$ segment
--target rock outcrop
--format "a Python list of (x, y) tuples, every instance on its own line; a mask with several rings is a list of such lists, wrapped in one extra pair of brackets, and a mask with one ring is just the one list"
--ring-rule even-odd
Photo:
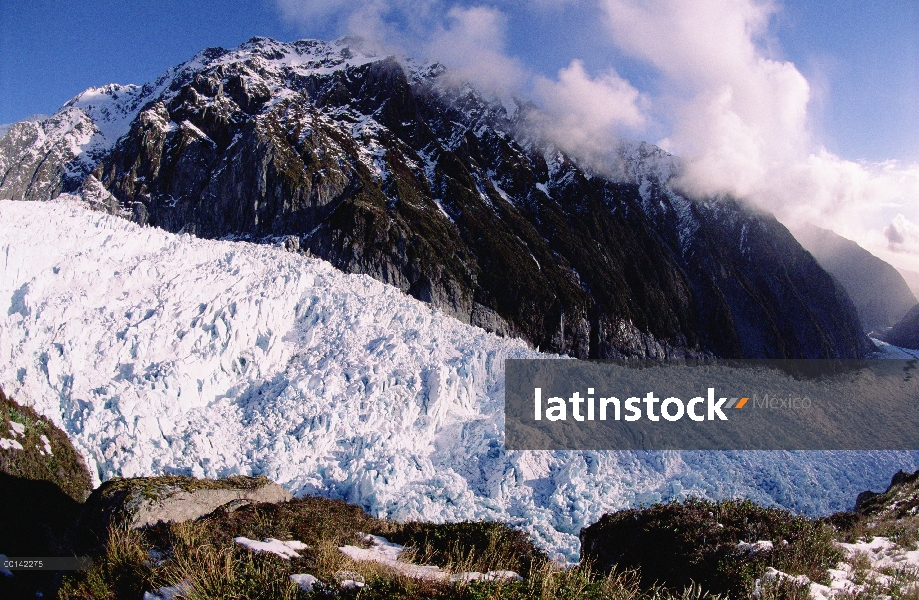
[(94, 490), (84, 505), (77, 526), (84, 539), (93, 543), (104, 540), (104, 535), (113, 525), (137, 529), (164, 523), (178, 523), (203, 517), (222, 507), (233, 510), (246, 504), (286, 502), (292, 500), (292, 495), (282, 487), (266, 478), (237, 476), (213, 480), (175, 476), (117, 479), (108, 480)]
[(910, 309), (903, 318), (887, 331), (880, 336), (881, 339), (893, 345), (910, 349), (919, 349), (919, 303)]

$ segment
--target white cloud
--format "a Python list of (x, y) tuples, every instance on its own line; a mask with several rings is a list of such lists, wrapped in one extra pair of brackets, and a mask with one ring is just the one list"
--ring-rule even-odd
[(505, 39), (507, 20), (504, 14), (493, 8), (479, 6), (470, 8), (453, 8), (448, 11), (445, 24), (437, 29), (425, 46), (425, 54), (438, 60), (451, 68), (451, 72), (459, 79), (469, 80), (490, 91), (505, 92), (518, 89), (525, 78), (524, 69), (518, 60), (510, 57), (505, 53)]
[(560, 146), (570, 152), (593, 154), (602, 152), (613, 144), (617, 134), (630, 130), (634, 132), (645, 124), (646, 118), (640, 107), (641, 98), (638, 90), (612, 70), (596, 78), (590, 78), (580, 60), (573, 60), (568, 67), (560, 70), (556, 82), (540, 76), (535, 79), (534, 92), (543, 109), (541, 125), (552, 140)]
[[(684, 157), (687, 169), (680, 183), (692, 192), (707, 194), (730, 193), (751, 199), (789, 224), (807, 221), (832, 229), (889, 259), (894, 249), (906, 254), (919, 246), (913, 244), (911, 219), (919, 222), (919, 166), (905, 167), (895, 163), (869, 164), (848, 161), (825, 150), (814, 137), (809, 125), (810, 84), (792, 63), (775, 58), (768, 50), (775, 44), (769, 37), (769, 24), (778, 9), (776, 3), (757, 0), (597, 0), (605, 11), (610, 38), (621, 50), (654, 66), (660, 76), (660, 93), (654, 99), (656, 109), (672, 116), (673, 127), (665, 141), (668, 150)], [(919, 268), (919, 261), (910, 258), (906, 268)], [(903, 243), (890, 244), (899, 235)], [(897, 260), (902, 267), (906, 256)]]
[(888, 248), (893, 251), (914, 254), (919, 254), (919, 226), (908, 219), (903, 215), (898, 213), (892, 222), (885, 228), (883, 232), (888, 242)]
[(608, 28), (615, 43), (628, 53), (652, 64), (663, 75), (665, 92), (659, 102), (674, 114), (674, 128), (667, 140), (673, 150), (687, 159), (689, 167), (683, 182), (692, 191), (714, 193), (725, 192), (748, 195), (758, 190), (772, 175), (774, 169), (801, 155), (809, 139), (806, 124), (809, 89), (807, 81), (791, 63), (768, 58), (758, 43), (767, 33), (769, 20), (775, 9), (773, 4), (748, 0), (599, 0), (606, 11)]

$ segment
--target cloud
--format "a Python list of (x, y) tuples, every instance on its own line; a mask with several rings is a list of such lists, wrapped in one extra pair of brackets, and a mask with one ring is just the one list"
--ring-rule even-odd
[[(458, 79), (469, 80), (484, 90), (525, 96), (528, 87), (540, 107), (534, 123), (561, 148), (591, 162), (610, 159), (618, 135), (654, 140), (681, 158), (684, 169), (678, 184), (691, 193), (703, 195), (731, 194), (751, 200), (791, 225), (806, 221), (834, 230), (888, 259), (919, 261), (913, 257), (905, 223), (919, 223), (919, 167), (893, 163), (875, 164), (849, 161), (826, 150), (811, 130), (811, 93), (831, 93), (823, 83), (813, 87), (793, 63), (783, 60), (769, 29), (781, 6), (769, 0), (566, 0), (563, 6), (544, 0), (522, 5), (503, 0), (480, 6), (448, 0), (275, 0), (284, 17), (309, 29), (319, 22), (339, 33), (356, 33), (385, 44), (390, 51), (443, 62)], [(510, 26), (524, 10), (538, 11), (544, 21), (573, 15), (594, 21), (569, 24), (553, 35), (569, 35), (573, 28), (587, 36), (580, 45), (557, 44), (559, 48), (578, 48), (590, 56), (557, 57), (569, 64), (552, 77), (534, 75), (534, 57), (515, 58), (507, 50)], [(640, 76), (630, 83), (613, 65), (623, 54), (633, 61), (630, 72)], [(593, 38), (597, 14), (603, 40)], [(552, 48), (550, 27), (546, 48)], [(607, 52), (614, 45), (622, 54)]]
[(625, 53), (652, 66), (659, 77), (657, 95), (650, 99), (656, 112), (668, 115), (673, 126), (663, 143), (684, 160), (685, 170), (678, 183), (690, 192), (714, 195), (728, 193), (752, 200), (787, 223), (812, 222), (853, 239), (879, 254), (892, 249), (906, 254), (916, 248), (913, 221), (919, 221), (919, 167), (894, 163), (872, 164), (849, 161), (824, 149), (810, 129), (811, 86), (795, 65), (774, 56), (775, 41), (769, 37), (769, 25), (779, 8), (774, 2), (755, 0), (597, 0), (604, 10), (609, 39)]
[(664, 93), (658, 104), (673, 115), (673, 130), (666, 140), (674, 152), (684, 157), (688, 165), (682, 184), (692, 191), (700, 193), (732, 193), (743, 196), (756, 192), (772, 175), (774, 171), (802, 154), (809, 140), (807, 128), (807, 107), (810, 95), (808, 82), (793, 64), (770, 58), (763, 48), (769, 21), (775, 10), (773, 4), (751, 0), (599, 0), (606, 13), (608, 29), (614, 43), (628, 53), (653, 65), (662, 76)]
[(541, 106), (541, 125), (548, 136), (562, 148), (569, 152), (593, 154), (601, 153), (615, 142), (617, 135), (625, 131), (637, 131), (646, 123), (646, 117), (640, 106), (642, 100), (639, 91), (611, 69), (597, 78), (590, 78), (580, 60), (573, 60), (568, 67), (559, 71), (557, 82), (543, 77), (536, 77), (533, 91)]
[(438, 28), (425, 45), (425, 54), (445, 64), (457, 78), (472, 81), (490, 91), (504, 92), (519, 89), (525, 78), (525, 69), (518, 60), (508, 56), (505, 51), (505, 40), (507, 21), (505, 15), (496, 9), (478, 6), (470, 8), (454, 7), (447, 12), (445, 25)]
[(919, 254), (919, 226), (911, 221), (901, 214), (897, 214), (893, 221), (886, 227), (883, 232), (888, 242), (888, 248), (892, 251), (913, 254)]
[(507, 55), (505, 48), (507, 17), (494, 7), (448, 5), (436, 0), (333, 0), (329, 2), (318, 0), (277, 0), (277, 4), (284, 18), (305, 27), (315, 26), (317, 21), (332, 22), (338, 32), (363, 36), (394, 52), (441, 62), (450, 68), (451, 77), (470, 81), (485, 91), (503, 93), (520, 88), (527, 76), (519, 60)]

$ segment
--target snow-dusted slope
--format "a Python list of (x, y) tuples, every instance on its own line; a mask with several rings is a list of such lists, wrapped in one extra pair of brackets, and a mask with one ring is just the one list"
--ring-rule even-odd
[(503, 359), (538, 356), (519, 341), (499, 338), (459, 322), (366, 276), (342, 274), (326, 263), (263, 245), (202, 240), (142, 227), (106, 214), (85, 210), (75, 202), (27, 203), (2, 201), (0, 211), (0, 386), (64, 427), (100, 479), (171, 471), (210, 476), (262, 472), (297, 494), (312, 493), (341, 497), (393, 518), (453, 519), (500, 518), (530, 530), (545, 547), (576, 557), (578, 530), (610, 509), (689, 494), (719, 497), (742, 495), (814, 514), (847, 507), (859, 490), (883, 486), (897, 469), (919, 469), (919, 455), (904, 453), (578, 452), (506, 452), (503, 447)]

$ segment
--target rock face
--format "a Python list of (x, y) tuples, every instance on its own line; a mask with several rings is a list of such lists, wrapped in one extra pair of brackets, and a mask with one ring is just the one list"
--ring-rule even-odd
[(859, 514), (876, 518), (901, 518), (914, 515), (919, 504), (919, 494), (917, 494), (917, 481), (919, 481), (919, 471), (911, 474), (900, 470), (892, 477), (890, 485), (885, 491), (879, 493), (867, 490), (859, 494), (855, 503), (854, 512)]
[[(604, 177), (541, 140), (529, 126), (530, 105), (488, 98), (467, 86), (455, 85), (440, 65), (419, 65), (373, 54), (356, 39), (283, 43), (257, 37), (234, 50), (208, 49), (146, 86), (82, 94), (34, 132), (18, 124), (0, 143), (0, 198), (47, 199), (77, 187), (91, 203), (149, 225), (211, 238), (229, 237), (281, 243), (289, 249), (314, 254), (349, 272), (369, 274), (474, 325), (502, 334), (526, 338), (534, 347), (583, 358), (717, 356), (776, 358), (859, 357), (868, 347), (846, 293), (773, 217), (756, 212), (732, 198), (692, 199), (677, 193), (669, 183), (677, 167), (670, 156), (647, 144), (624, 144), (615, 161), (619, 176)], [(77, 124), (54, 144), (46, 126), (66, 114)], [(74, 154), (74, 138), (95, 151)], [(48, 156), (40, 165), (28, 156), (37, 153)]]
[(116, 478), (106, 481), (92, 493), (84, 506), (78, 522), (78, 528), (93, 541), (105, 539), (101, 535), (115, 525), (136, 529), (155, 525), (159, 523), (180, 523), (207, 515), (222, 507), (232, 510), (246, 504), (286, 502), (292, 500), (292, 495), (282, 487), (263, 477), (248, 477), (238, 476), (215, 480), (202, 480), (189, 477), (166, 476), (162, 477), (125, 479)]
[(865, 332), (880, 332), (896, 323), (917, 303), (917, 299), (904, 278), (894, 267), (860, 247), (857, 243), (842, 237), (831, 231), (807, 225), (795, 231), (794, 236), (816, 259), (820, 265), (835, 277), (843, 286), (855, 305)]
[(882, 340), (899, 347), (919, 350), (919, 303), (910, 309), (902, 319), (881, 336)]

